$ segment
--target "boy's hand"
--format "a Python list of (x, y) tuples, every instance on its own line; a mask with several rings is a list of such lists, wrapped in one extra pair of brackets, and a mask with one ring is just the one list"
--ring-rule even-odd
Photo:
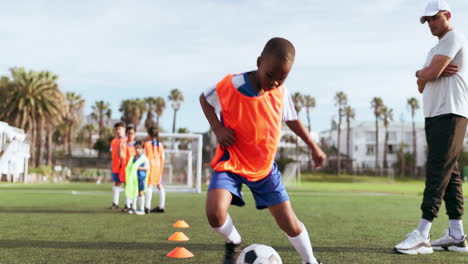
[(457, 73), (458, 73), (459, 69), (459, 65), (455, 64), (449, 64), (443, 71), (441, 76), (443, 76), (448, 77), (453, 75)]
[(314, 161), (315, 166), (316, 168), (320, 168), (323, 164), (326, 158), (327, 158), (326, 154), (322, 151), (320, 147), (316, 146), (312, 151), (312, 157)]
[(230, 128), (222, 126), (221, 126), (216, 129), (213, 129), (214, 134), (215, 133), (217, 140), (222, 147), (228, 147), (235, 143), (235, 135), (234, 131)]

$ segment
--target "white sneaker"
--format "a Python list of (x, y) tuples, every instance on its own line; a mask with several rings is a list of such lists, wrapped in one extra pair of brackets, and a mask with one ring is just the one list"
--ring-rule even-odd
[(142, 210), (138, 210), (134, 213), (137, 215), (145, 215), (145, 212)]
[(445, 235), (444, 236), (436, 240), (431, 242), (431, 244), (434, 250), (444, 250), (449, 251), (464, 252), (468, 252), (468, 244), (466, 238), (468, 237), (465, 235), (460, 239), (456, 239), (450, 235), (448, 228), (444, 231)]
[(432, 254), (433, 250), (430, 243), (430, 240), (425, 238), (420, 232), (420, 231), (416, 229), (407, 235), (407, 239), (401, 242), (394, 247), (394, 250), (398, 253), (414, 255), (419, 254)]

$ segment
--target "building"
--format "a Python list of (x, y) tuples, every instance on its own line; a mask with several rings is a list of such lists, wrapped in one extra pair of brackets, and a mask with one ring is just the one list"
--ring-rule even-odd
[[(376, 147), (375, 125), (375, 121), (354, 121), (351, 123), (350, 136), (350, 151), (349, 155), (353, 163), (353, 170), (366, 169), (371, 169), (375, 168)], [(398, 161), (398, 155), (400, 146), (404, 146), (404, 152), (413, 153), (413, 130), (411, 122), (391, 122), (388, 128), (387, 158), (388, 166), (391, 167)], [(423, 167), (425, 164), (427, 149), (424, 126), (424, 123), (415, 122), (416, 134), (416, 141), (417, 167)], [(386, 129), (380, 121), (379, 123), (378, 144), (379, 167), (383, 168), (383, 161)], [(332, 126), (332, 129), (321, 132), (320, 136), (327, 145), (337, 147), (337, 126)], [(347, 155), (347, 130), (346, 125), (342, 125), (340, 141), (340, 153)]]
[(0, 177), (5, 174), (7, 177), (7, 181), (13, 181), (15, 182), (20, 180), (20, 174), (23, 174), (23, 181), (27, 182), (28, 161), (30, 156), (30, 148), (29, 144), (25, 142), (26, 136), (25, 132), (21, 129), (10, 126), (6, 123), (0, 121)]

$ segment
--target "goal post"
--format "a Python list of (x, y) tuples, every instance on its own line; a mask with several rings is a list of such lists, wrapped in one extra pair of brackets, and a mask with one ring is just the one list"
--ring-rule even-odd
[[(203, 136), (201, 134), (187, 133), (160, 133), (160, 142), (163, 144), (165, 152), (165, 160), (162, 178), (162, 183), (167, 191), (201, 193), (202, 161)], [(147, 140), (147, 134), (143, 132), (136, 132), (136, 140)]]

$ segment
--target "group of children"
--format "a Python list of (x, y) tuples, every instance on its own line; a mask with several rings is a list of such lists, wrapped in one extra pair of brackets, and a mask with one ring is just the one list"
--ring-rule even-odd
[[(135, 139), (136, 129), (132, 126), (126, 126), (123, 122), (119, 122), (114, 125), (114, 130), (116, 137), (111, 141), (110, 148), (112, 163), (112, 179), (114, 183), (113, 190), (113, 203), (110, 209), (115, 210), (119, 208), (120, 191), (125, 191), (126, 203), (122, 211), (129, 214), (144, 215), (153, 212), (161, 213), (165, 212), (165, 191), (161, 181), (165, 157), (163, 144), (159, 141), (159, 133), (158, 128), (153, 126), (148, 129), (148, 137), (146, 142), (138, 141)], [(153, 190), (155, 186), (159, 191), (159, 206), (150, 210)], [(122, 186), (123, 182), (124, 188)]]

